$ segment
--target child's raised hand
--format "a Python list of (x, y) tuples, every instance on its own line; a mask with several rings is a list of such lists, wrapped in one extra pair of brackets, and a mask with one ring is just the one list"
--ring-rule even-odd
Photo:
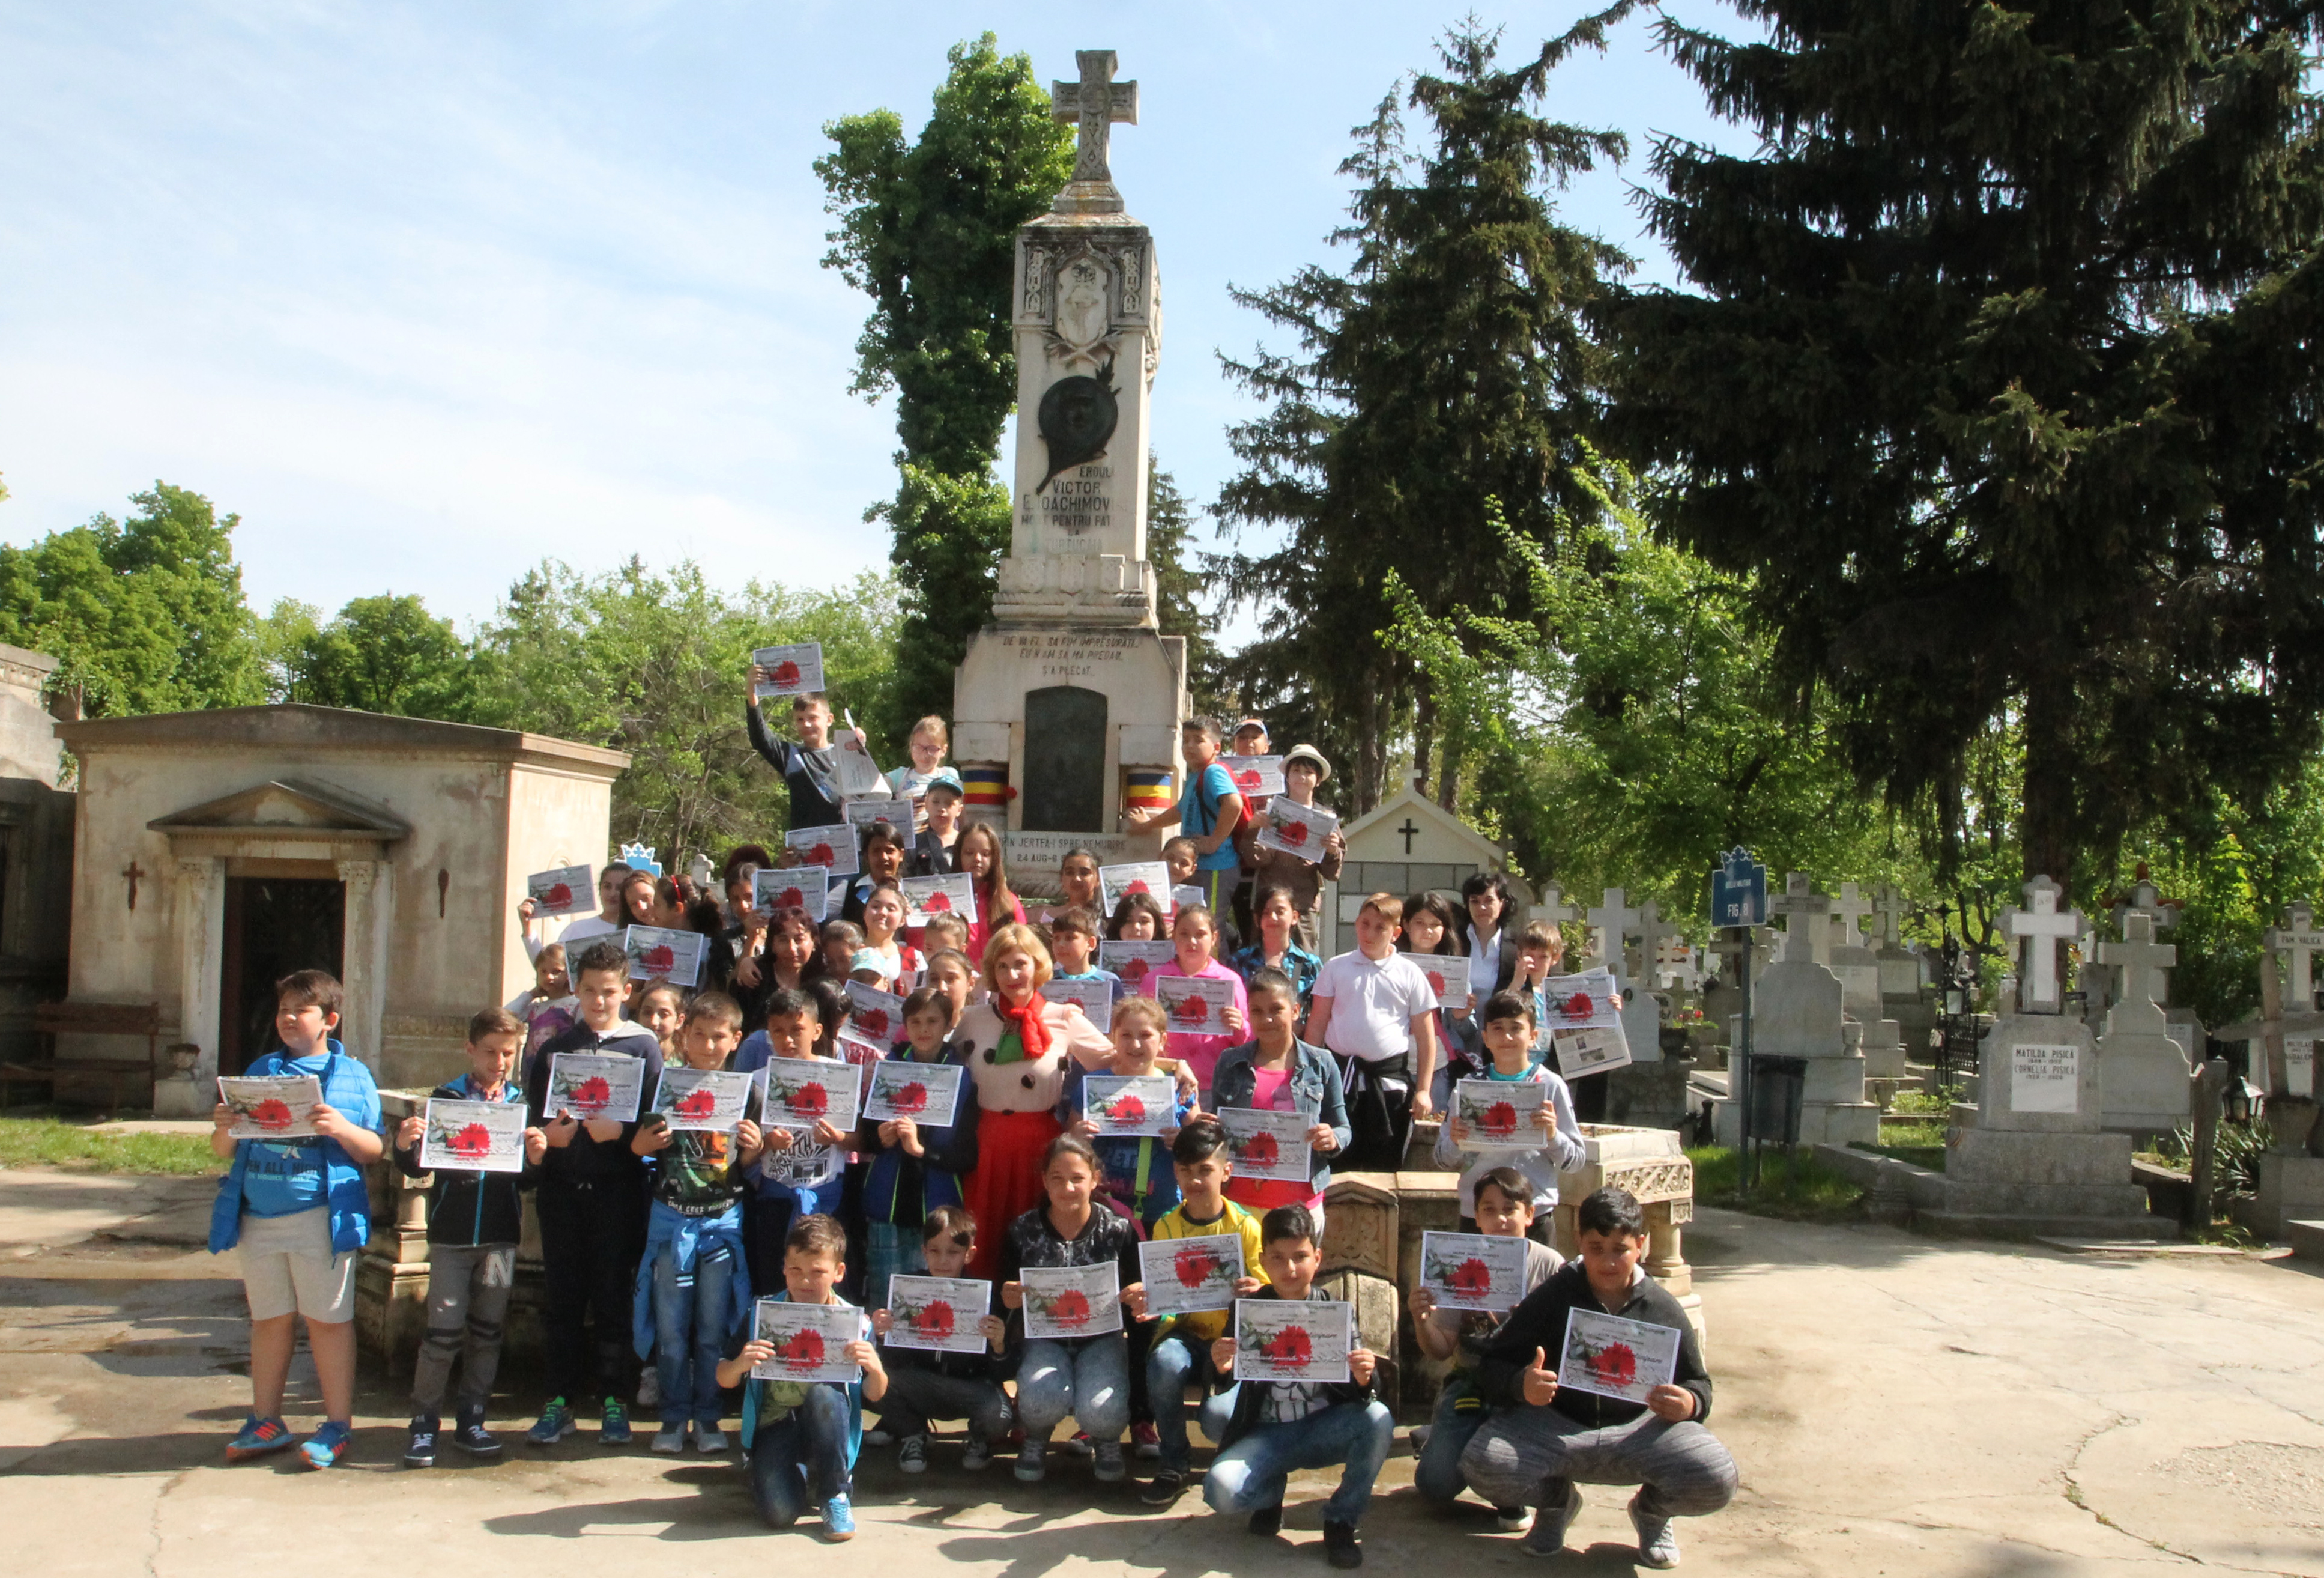
[(521, 926), (528, 925), (534, 919), (538, 909), (537, 900), (529, 896), (519, 903), (517, 913)]
[(664, 1117), (656, 1113), (641, 1124), (632, 1141), (632, 1151), (641, 1156), (652, 1155), (667, 1148), (675, 1137)]
[(1532, 1114), (1532, 1122), (1546, 1134), (1554, 1131), (1555, 1127), (1555, 1114), (1554, 1110), (1549, 1104), (1545, 1103)]
[(231, 1129), (235, 1122), (235, 1114), (229, 1105), (222, 1102), (215, 1105), (213, 1112), (213, 1121), (215, 1129), (221, 1134)]
[(1181, 1098), (1190, 1102), (1197, 1101), (1200, 1094), (1199, 1083), (1184, 1059), (1178, 1061), (1173, 1072), (1175, 1081)]
[(327, 1104), (318, 1101), (311, 1110), (310, 1121), (318, 1137), (340, 1140), (352, 1130), (353, 1127)]
[(765, 1339), (754, 1338), (742, 1345), (736, 1357), (736, 1362), (743, 1367), (747, 1371), (774, 1357), (776, 1350), (773, 1343)]
[(1222, 1016), (1229, 1033), (1240, 1037), (1246, 1029), (1247, 1020), (1243, 1011), (1230, 1002), (1224, 1009)]
[(620, 1121), (610, 1119), (593, 1119), (586, 1121), (584, 1127), (591, 1138), (599, 1143), (609, 1143), (619, 1138), (622, 1125)]
[(1658, 1417), (1671, 1423), (1683, 1422), (1693, 1417), (1697, 1405), (1695, 1395), (1687, 1389), (1674, 1385), (1664, 1384), (1651, 1389), (1646, 1398), (1646, 1407)]
[(924, 1145), (919, 1137), (917, 1121), (909, 1117), (894, 1121), (897, 1144), (913, 1158), (923, 1158), (926, 1154)]
[(1134, 1319), (1144, 1320), (1147, 1300), (1147, 1291), (1141, 1281), (1120, 1289), (1120, 1301), (1121, 1307)]
[(762, 1137), (767, 1149), (774, 1150), (787, 1150), (792, 1147), (795, 1141), (794, 1131), (785, 1127), (769, 1126), (763, 1130)]
[(1211, 1351), (1212, 1364), (1215, 1371), (1222, 1375), (1232, 1376), (1237, 1352), (1237, 1343), (1232, 1337), (1222, 1336), (1213, 1341)]
[(883, 1308), (871, 1312), (870, 1319), (876, 1336), (884, 1337), (889, 1334), (892, 1324), (892, 1315), (890, 1310)]
[(826, 1147), (835, 1147), (847, 1144), (851, 1137), (850, 1132), (834, 1127), (827, 1119), (817, 1119), (814, 1133), (817, 1140)]
[(1338, 1149), (1337, 1135), (1331, 1127), (1319, 1121), (1307, 1130), (1307, 1140), (1313, 1151), (1327, 1154)]
[(846, 1344), (844, 1352), (846, 1357), (862, 1370), (867, 1380), (875, 1377), (885, 1378), (884, 1367), (877, 1349), (873, 1343), (859, 1338)]
[(560, 1111), (543, 1129), (546, 1145), (549, 1147), (561, 1149), (569, 1146), (579, 1126), (568, 1112)]
[(1077, 1118), (1069, 1127), (1068, 1132), (1087, 1140), (1098, 1137), (1103, 1132), (1095, 1121), (1085, 1114)]
[(1436, 1298), (1432, 1289), (1423, 1285), (1415, 1287), (1407, 1297), (1406, 1301), (1410, 1312), (1416, 1322), (1426, 1320), (1436, 1308)]
[(1179, 1125), (1170, 1124), (1160, 1129), (1157, 1136), (1161, 1146), (1166, 1149), (1173, 1143), (1179, 1131)]
[(1369, 1385), (1375, 1372), (1377, 1361), (1376, 1356), (1367, 1350), (1359, 1347), (1351, 1350), (1349, 1357), (1351, 1380), (1359, 1385)]
[(1234, 1292), (1238, 1297), (1255, 1297), (1263, 1285), (1256, 1277), (1245, 1276), (1236, 1279), (1232, 1285)]
[(1537, 1346), (1532, 1363), (1524, 1368), (1520, 1375), (1522, 1393), (1526, 1403), (1535, 1406), (1545, 1406), (1551, 1402), (1559, 1388), (1555, 1370), (1546, 1365), (1545, 1350)]
[(524, 1131), (524, 1155), (527, 1161), (533, 1165), (539, 1165), (544, 1160), (549, 1143), (547, 1135), (540, 1127), (528, 1127)]
[(1445, 1120), (1446, 1130), (1456, 1145), (1464, 1143), (1469, 1136), (1471, 1125), (1468, 1120), (1456, 1114)]
[(1007, 1328), (1005, 1321), (1001, 1317), (988, 1314), (979, 1322), (979, 1328), (991, 1351), (996, 1353), (1002, 1352), (1005, 1344)]
[(416, 1114), (403, 1120), (397, 1127), (396, 1146), (401, 1149), (409, 1149), (418, 1146), (424, 1135), (424, 1122), (421, 1117)]
[(746, 953), (737, 963), (735, 969), (735, 981), (745, 988), (754, 989), (760, 983), (761, 974), (757, 954), (755, 950)]
[(739, 1122), (735, 1133), (739, 1154), (745, 1162), (761, 1153), (765, 1147), (765, 1133), (759, 1124), (745, 1118)]
[(1014, 1280), (1002, 1283), (1000, 1292), (1001, 1301), (1006, 1308), (1019, 1309), (1023, 1306), (1024, 1290), (1021, 1282)]

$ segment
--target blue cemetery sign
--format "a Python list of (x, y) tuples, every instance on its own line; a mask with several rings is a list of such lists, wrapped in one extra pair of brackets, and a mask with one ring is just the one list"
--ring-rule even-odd
[(653, 847), (634, 843), (621, 846), (621, 860), (634, 871), (646, 872), (657, 877), (663, 875), (663, 866), (654, 858), (656, 852)]
[(1766, 924), (1768, 918), (1768, 900), (1766, 866), (1754, 861), (1749, 852), (1739, 846), (1725, 854), (1720, 867), (1713, 872), (1711, 881), (1711, 924), (1715, 927), (1757, 927)]

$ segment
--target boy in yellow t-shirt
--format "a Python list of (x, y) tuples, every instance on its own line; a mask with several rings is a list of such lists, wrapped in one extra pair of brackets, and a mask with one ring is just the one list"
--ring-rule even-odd
[[(1172, 1145), (1174, 1172), (1182, 1195), (1181, 1204), (1152, 1223), (1148, 1236), (1153, 1241), (1227, 1236), (1240, 1239), (1245, 1275), (1233, 1285), (1236, 1297), (1252, 1297), (1261, 1286), (1259, 1218), (1223, 1195), (1232, 1168), (1225, 1132), (1215, 1119), (1200, 1116), (1179, 1130)], [(1200, 1379), (1206, 1400), (1221, 1380), (1211, 1361), (1212, 1344), (1226, 1332), (1231, 1310), (1176, 1315), (1159, 1322), (1147, 1361), (1148, 1388), (1160, 1440), (1161, 1464), (1140, 1499), (1149, 1506), (1168, 1506), (1184, 1490), (1191, 1459), (1184, 1398), (1189, 1378)]]

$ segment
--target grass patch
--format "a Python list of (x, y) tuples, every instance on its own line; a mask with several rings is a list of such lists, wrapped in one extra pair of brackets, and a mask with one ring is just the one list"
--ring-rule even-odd
[(226, 1161), (212, 1155), (207, 1136), (165, 1133), (106, 1134), (84, 1125), (53, 1118), (0, 1118), (0, 1167), (50, 1166), (74, 1171), (183, 1176), (216, 1176), (226, 1170)]
[(1950, 1084), (1934, 1093), (1908, 1089), (1896, 1091), (1890, 1100), (1888, 1111), (1899, 1114), (1928, 1114), (1941, 1121), (1950, 1114), (1952, 1106), (1962, 1099), (1962, 1087)]
[(1741, 1158), (1732, 1148), (1714, 1147), (1691, 1148), (1685, 1152), (1695, 1167), (1695, 1198), (1700, 1203), (1785, 1220), (1828, 1223), (1858, 1219), (1864, 1188), (1806, 1155), (1786, 1157), (1771, 1149), (1761, 1151), (1757, 1187), (1747, 1196), (1740, 1188)]

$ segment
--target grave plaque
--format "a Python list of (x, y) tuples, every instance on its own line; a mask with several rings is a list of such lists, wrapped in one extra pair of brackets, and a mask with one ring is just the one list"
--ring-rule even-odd
[(1106, 830), (1105, 748), (1109, 706), (1104, 693), (1071, 686), (1053, 686), (1027, 691), (1023, 826), (1032, 831), (1094, 833)]
[(2012, 1084), (2011, 1105), (2015, 1112), (2071, 1114), (2080, 1111), (2079, 1090), (2080, 1048), (2071, 1044), (2021, 1043), (2012, 1047), (2010, 1071)]

